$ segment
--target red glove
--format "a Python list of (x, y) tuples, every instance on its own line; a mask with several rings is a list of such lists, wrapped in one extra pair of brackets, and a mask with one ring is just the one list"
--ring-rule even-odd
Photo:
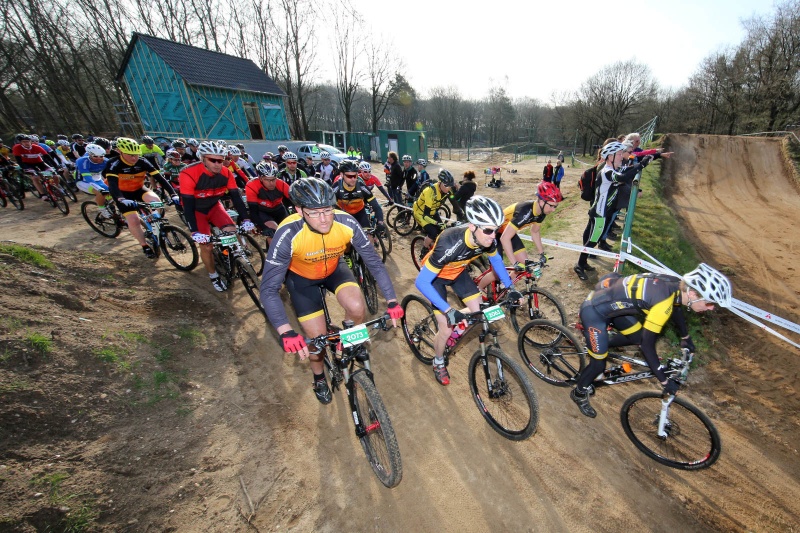
[(388, 305), (387, 312), (392, 320), (397, 320), (401, 319), (404, 315), (403, 309), (399, 306), (397, 302), (393, 302)]
[(295, 353), (301, 350), (307, 346), (303, 337), (293, 330), (289, 330), (289, 331), (280, 335), (283, 343), (283, 348), (286, 353)]

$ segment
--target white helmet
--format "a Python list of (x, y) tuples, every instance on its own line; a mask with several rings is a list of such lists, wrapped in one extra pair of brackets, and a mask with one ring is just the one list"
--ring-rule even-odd
[(320, 154), (320, 158), (323, 159), (331, 159), (331, 157), (330, 153), (326, 151), (322, 151)]
[(601, 156), (604, 160), (608, 157), (617, 153), (618, 152), (632, 149), (632, 145), (628, 142), (624, 142), (612, 141), (604, 146), (601, 151)]
[(371, 164), (365, 161), (360, 163), (358, 167), (359, 171), (364, 172), (371, 172)]
[(215, 142), (221, 146), (227, 146), (227, 142), (224, 140), (219, 140)]
[(503, 212), (499, 204), (494, 200), (485, 196), (475, 195), (466, 203), (466, 217), (468, 222), (477, 226), (492, 226), (497, 227), (501, 226), (504, 221), (504, 217)]
[(283, 157), (284, 161), (297, 161), (298, 159), (297, 155), (292, 152), (287, 152), (283, 154)]
[(227, 147), (212, 141), (205, 141), (201, 142), (197, 149), (197, 156), (201, 158), (208, 155), (216, 155), (224, 157), (227, 155)]
[(241, 151), (238, 147), (234, 146), (229, 146), (228, 149), (228, 155), (233, 156), (241, 156)]
[(403, 155), (401, 159), (405, 162), (406, 161), (412, 161), (412, 157), (409, 155)]
[(195, 147), (197, 147), (199, 143), (198, 142), (195, 138), (189, 138), (186, 142), (186, 144)]
[(683, 280), (689, 287), (697, 292), (706, 300), (716, 303), (722, 307), (731, 307), (732, 303), (732, 288), (730, 282), (727, 277), (715, 269), (704, 263), (700, 263), (697, 268), (683, 276)]
[(86, 151), (86, 155), (90, 156), (101, 157), (105, 157), (106, 153), (105, 149), (100, 146), (96, 144), (88, 144), (85, 149)]
[(66, 140), (65, 140), (61, 139), (63, 140), (58, 140), (57, 143), (60, 146), (68, 146), (71, 144)]

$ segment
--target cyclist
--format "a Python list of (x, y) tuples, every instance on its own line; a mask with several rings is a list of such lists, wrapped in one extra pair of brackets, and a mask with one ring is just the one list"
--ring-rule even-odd
[[(545, 264), (547, 260), (541, 240), (540, 226), (547, 215), (553, 213), (563, 199), (559, 189), (552, 182), (541, 182), (537, 189), (536, 199), (510, 205), (504, 211), (504, 221), (498, 230), (499, 243), (501, 256), (505, 255), (518, 271), (525, 270), (525, 263), (528, 258), (525, 246), (517, 233), (529, 226), (531, 237), (539, 255), (538, 259), (541, 264)], [(489, 273), (480, 280), (479, 288), (482, 290), (495, 279), (494, 273)]]
[(317, 165), (315, 174), (321, 179), (327, 183), (332, 184), (339, 172), (337, 163), (331, 160), (330, 152), (325, 151), (320, 152), (321, 162)]
[(236, 146), (227, 146), (227, 155), (225, 163), (226, 168), (234, 175), (237, 185), (240, 189), (244, 189), (247, 183), (250, 179), (249, 175), (245, 173), (239, 165), (241, 152)]
[(384, 170), (387, 175), (388, 189), (395, 202), (402, 204), (402, 188), (404, 176), (403, 169), (398, 162), (398, 156), (396, 152), (390, 151), (387, 157), (387, 161), (384, 166)]
[[(479, 290), (466, 271), (469, 262), (483, 253), (487, 255), (494, 270), (505, 285), (511, 287), (511, 280), (497, 251), (495, 236), (497, 230), (504, 220), (501, 208), (493, 199), (475, 195), (466, 205), (467, 226), (458, 226), (444, 230), (438, 237), (432, 251), (428, 254), (416, 279), (415, 286), (432, 303), (438, 326), (438, 332), (434, 340), (435, 358), (433, 362), (433, 370), (436, 380), (443, 385), (448, 385), (450, 381), (443, 354), (454, 327), (466, 318), (464, 313), (450, 306), (446, 299), (446, 289), (449, 285), (471, 312), (478, 312), (481, 300)], [(518, 291), (510, 290), (509, 298), (517, 300), (523, 297)]]
[[(580, 319), (590, 361), (579, 377), (570, 395), (584, 416), (594, 418), (596, 414), (589, 401), (591, 383), (605, 370), (605, 359), (610, 348), (628, 345), (639, 345), (648, 365), (666, 392), (673, 394), (678, 390), (680, 384), (672, 379), (668, 379), (660, 366), (656, 346), (657, 337), (671, 317), (681, 336), (680, 348), (687, 348), (693, 353), (696, 349), (689, 334), (681, 305), (697, 313), (714, 310), (714, 303), (726, 308), (731, 305), (731, 286), (727, 277), (702, 262), (698, 267), (682, 277), (648, 273), (622, 277), (614, 272), (602, 277), (580, 308)], [(612, 325), (617, 333), (609, 337), (608, 329)]]
[(351, 271), (342, 260), (342, 255), (350, 244), (355, 247), (374, 276), (388, 304), (388, 312), (394, 323), (402, 316), (402, 308), (398, 305), (391, 280), (380, 258), (356, 220), (348, 214), (334, 209), (335, 196), (331, 187), (319, 178), (306, 178), (295, 181), (290, 190), (290, 198), (299, 211), (284, 220), (278, 227), (267, 255), (260, 291), (260, 297), (268, 318), (279, 334), (285, 352), (298, 354), (301, 359), (310, 358), (313, 381), (313, 389), (318, 400), (325, 405), (331, 402), (332, 395), (324, 375), (322, 355), (310, 353), (302, 335), (295, 332), (290, 324), (279, 293), (281, 286), (285, 283), (296, 314), (305, 334), (314, 337), (325, 333), (327, 329), (322, 310), (322, 295), (317, 287), (324, 287), (333, 293), (345, 312), (345, 318), (359, 324), (363, 322), (366, 305), (361, 291)]
[(269, 247), (276, 228), (288, 215), (285, 203), (290, 202), (289, 195), (289, 186), (282, 180), (277, 178), (278, 169), (265, 161), (255, 166), (259, 177), (248, 182), (246, 189), (246, 195), (248, 207), (252, 222), (258, 227), (266, 238), (267, 247)]
[(154, 168), (160, 170), (162, 163), (163, 165), (164, 151), (157, 145), (156, 145), (152, 137), (146, 135), (142, 137), (141, 152), (141, 156), (148, 160)]
[(189, 138), (186, 142), (186, 153), (190, 155), (194, 158), (192, 162), (196, 162), (198, 160), (197, 155), (197, 150), (199, 143), (197, 139), (193, 138)]
[(187, 167), (187, 164), (181, 160), (181, 155), (177, 150), (169, 148), (166, 152), (165, 156), (166, 160), (161, 170), (176, 190), (179, 188), (179, 175), (182, 170)]
[(157, 181), (167, 192), (171, 198), (173, 203), (178, 204), (178, 197), (168, 181), (147, 160), (140, 157), (140, 144), (133, 139), (121, 137), (117, 139), (116, 149), (119, 153), (119, 158), (110, 161), (102, 172), (112, 196), (116, 201), (121, 214), (125, 217), (130, 233), (139, 243), (142, 247), (143, 253), (149, 258), (155, 258), (155, 252), (145, 241), (142, 227), (139, 221), (137, 209), (137, 202), (156, 202), (160, 201), (159, 197), (145, 186), (145, 181), (148, 177)]
[[(45, 163), (45, 157), (47, 157), (47, 152), (37, 144), (34, 144), (31, 136), (24, 134), (18, 134), (16, 137), (17, 144), (12, 147), (12, 153), (22, 170), (34, 169), (40, 172), (51, 170), (53, 169)], [(47, 196), (38, 173), (31, 175), (32, 182), (44, 201), (48, 200)]]
[(105, 149), (98, 145), (92, 143), (87, 145), (85, 155), (79, 158), (76, 162), (75, 181), (79, 190), (88, 194), (94, 194), (97, 205), (100, 209), (100, 214), (106, 218), (110, 218), (111, 214), (105, 207), (105, 195), (109, 190), (108, 186), (102, 178), (102, 173), (105, 169), (107, 162)]
[(85, 154), (85, 150), (86, 142), (84, 138), (81, 134), (72, 134), (73, 145), (72, 143), (71, 148), (75, 160)]
[(284, 153), (288, 152), (288, 148), (284, 145), (278, 145), (278, 154), (273, 156), (272, 159), (273, 163), (277, 166), (279, 170), (283, 170), (285, 166), (284, 159)]
[(438, 208), (449, 198), (454, 211), (459, 219), (463, 219), (463, 210), (453, 198), (450, 193), (454, 185), (454, 178), (450, 172), (445, 169), (441, 169), (438, 175), (438, 182), (430, 184), (423, 189), (419, 197), (413, 204), (413, 215), (426, 237), (424, 241), (420, 257), (424, 256), (429, 250), (431, 245), (442, 230), (443, 222), (438, 213)]
[(338, 207), (353, 216), (362, 228), (370, 228), (369, 216), (366, 209), (366, 202), (370, 205), (376, 217), (376, 233), (382, 235), (385, 230), (381, 206), (374, 196), (371, 191), (359, 177), (356, 165), (352, 161), (346, 160), (339, 165), (341, 179), (334, 184), (333, 189)]
[(279, 172), (278, 177), (291, 186), (296, 180), (308, 177), (304, 171), (298, 169), (298, 156), (292, 152), (286, 151), (282, 155), (284, 162), (284, 168)]
[(427, 165), (427, 161), (424, 159), (419, 159), (416, 163), (417, 177), (411, 187), (408, 187), (408, 192), (410, 196), (414, 197), (427, 185), (431, 182), (430, 176), (425, 169)]
[(313, 157), (308, 155), (305, 159), (305, 171), (308, 177), (316, 177), (316, 168), (314, 164)]
[(238, 160), (236, 160), (237, 164), (252, 178), (257, 177), (257, 172), (256, 174), (255, 167), (256, 163), (250, 155), (246, 152), (244, 144), (238, 142), (235, 146), (240, 152), (240, 156)]
[(379, 179), (371, 173), (371, 164), (363, 160), (358, 166), (359, 176), (366, 186), (371, 190), (376, 186), (389, 201), (389, 206), (393, 203), (392, 199), (387, 191)]
[(402, 155), (403, 179), (406, 185), (406, 189), (410, 196), (415, 196), (411, 189), (414, 189), (417, 183), (418, 173), (416, 168), (412, 164), (413, 160), (410, 155)]
[(242, 230), (252, 231), (256, 228), (248, 218), (248, 213), (233, 174), (225, 165), (225, 158), (229, 148), (212, 141), (205, 141), (198, 146), (197, 154), (202, 160), (188, 166), (179, 173), (180, 196), (184, 214), (194, 240), (199, 246), (199, 252), (214, 289), (219, 292), (227, 291), (227, 285), (216, 271), (213, 256), (213, 248), (211, 242), (211, 225), (223, 231), (236, 231), (236, 225), (219, 200), (228, 194), (242, 222)]

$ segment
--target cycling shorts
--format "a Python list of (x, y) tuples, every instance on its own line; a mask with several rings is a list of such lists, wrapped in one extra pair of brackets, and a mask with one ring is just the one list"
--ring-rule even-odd
[[(446, 279), (438, 277), (433, 280), (432, 285), (433, 287), (443, 300), (447, 301), (446, 289), (449, 285), (455, 294), (466, 304), (469, 301), (480, 296), (480, 292), (477, 286), (465, 269), (455, 279)], [(443, 314), (436, 308), (434, 308), (434, 313)]]
[(435, 241), (438, 236), (442, 230), (440, 224), (431, 223), (422, 226), (422, 230), (425, 235), (429, 238)]
[[(512, 249), (515, 255), (521, 251), (526, 251), (526, 247), (519, 236), (519, 234), (515, 234), (511, 239)], [(500, 235), (497, 236), (498, 251), (501, 257), (504, 257), (504, 249), (500, 242)], [(515, 258), (511, 258), (512, 261)]]
[(236, 225), (232, 219), (220, 202), (216, 202), (207, 213), (196, 211), (195, 212), (198, 233), (199, 232), (210, 236), (211, 232), (210, 224), (220, 229), (222, 229), (227, 226)]
[(96, 180), (92, 179), (88, 179), (86, 180), (82, 179), (75, 182), (78, 189), (83, 192), (89, 194), (93, 194), (97, 192), (102, 192), (104, 193), (109, 191), (107, 184), (101, 179)]
[[(145, 202), (143, 195), (151, 190), (147, 189), (149, 188), (143, 187), (135, 191), (119, 191), (123, 198), (140, 202)], [(129, 207), (124, 205), (115, 198), (115, 202), (121, 214), (126, 215), (129, 213), (138, 211), (136, 207)]]
[(316, 280), (305, 278), (291, 271), (287, 272), (285, 284), (290, 296), (291, 301), (299, 321), (302, 322), (323, 315), (323, 306), (322, 295), (318, 287), (324, 287), (335, 295), (342, 288), (348, 286), (358, 287), (352, 271), (347, 265), (342, 257), (340, 258), (336, 268), (332, 274), (325, 278)]

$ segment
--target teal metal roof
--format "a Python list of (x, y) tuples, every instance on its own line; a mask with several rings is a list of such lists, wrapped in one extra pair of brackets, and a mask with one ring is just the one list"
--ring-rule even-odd
[(135, 32), (129, 45), (117, 75), (117, 81), (121, 81), (137, 40), (141, 40), (145, 44), (184, 79), (189, 85), (194, 85), (254, 92), (282, 96), (286, 96), (285, 92), (250, 60), (175, 42)]

